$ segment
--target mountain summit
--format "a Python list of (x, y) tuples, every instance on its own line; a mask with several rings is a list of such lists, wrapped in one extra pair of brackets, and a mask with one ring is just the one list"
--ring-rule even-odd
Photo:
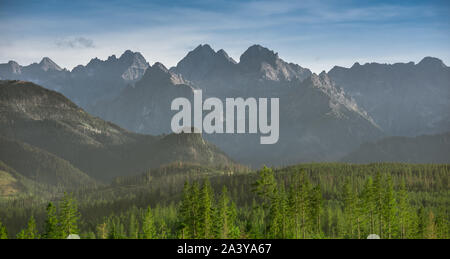
[(311, 71), (294, 64), (286, 62), (279, 58), (278, 54), (271, 50), (260, 45), (254, 45), (250, 47), (241, 55), (239, 64), (240, 70), (244, 73), (254, 74), (255, 76), (264, 80), (275, 81), (288, 81), (297, 80), (302, 81), (311, 75)]
[(193, 50), (188, 53), (180, 62), (178, 62), (177, 66), (171, 69), (174, 72), (183, 75), (187, 80), (195, 82), (203, 80), (207, 80), (208, 77), (216, 75), (217, 76), (230, 76), (236, 62), (223, 50), (216, 52), (207, 44), (197, 46), (194, 50)]
[(56, 71), (62, 71), (62, 68), (59, 66), (49, 58), (48, 57), (44, 57), (39, 64), (40, 68), (45, 71), (53, 70)]

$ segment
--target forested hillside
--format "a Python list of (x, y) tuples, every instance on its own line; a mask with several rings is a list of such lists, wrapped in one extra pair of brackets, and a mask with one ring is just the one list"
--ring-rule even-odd
[(0, 213), (0, 219), (3, 224), (3, 236), (10, 238), (63, 238), (69, 233), (79, 233), (84, 238), (365, 238), (374, 232), (384, 238), (449, 238), (449, 183), (450, 165), (374, 164), (358, 165), (331, 163), (304, 164), (278, 169), (264, 168), (256, 172), (232, 172), (228, 170), (214, 170), (195, 165), (176, 163), (162, 168), (151, 170), (139, 176), (118, 178), (110, 185), (68, 194), (47, 204), (41, 202), (25, 205), (16, 200), (2, 203), (3, 209)]
[(450, 163), (450, 132), (433, 135), (425, 135), (414, 137), (388, 137), (375, 142), (371, 142), (363, 144), (358, 148), (341, 159), (342, 162), (357, 163), (368, 163), (372, 161), (385, 162), (423, 163)]
[(49, 185), (63, 189), (72, 189), (83, 186), (95, 185), (96, 181), (68, 162), (44, 150), (40, 149), (19, 141), (9, 140), (0, 136), (0, 159), (16, 170), (22, 175), (39, 183)]
[[(0, 150), (0, 159), (27, 177), (33, 175), (32, 180), (39, 173), (39, 180), (49, 184), (66, 186), (70, 184), (85, 183), (86, 175), (102, 182), (109, 181), (117, 176), (134, 175), (151, 168), (156, 168), (162, 165), (176, 161), (199, 163), (209, 167), (226, 166), (232, 167), (237, 166), (228, 156), (213, 145), (203, 139), (200, 134), (173, 134), (157, 136), (137, 134), (123, 129), (111, 123), (90, 115), (61, 94), (44, 88), (30, 82), (16, 81), (0, 81), (0, 135), (2, 143)], [(51, 179), (43, 177), (51, 174), (55, 176)]]

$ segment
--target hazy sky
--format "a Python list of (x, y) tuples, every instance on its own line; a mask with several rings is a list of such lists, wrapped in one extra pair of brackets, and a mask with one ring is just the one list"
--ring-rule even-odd
[(46, 1), (0, 0), (0, 64), (13, 59), (24, 65), (39, 61), (44, 56), (48, 56), (61, 66), (70, 69), (79, 64), (85, 64), (93, 57), (104, 59), (113, 54), (120, 55), (127, 49), (141, 52), (151, 64), (158, 60), (169, 67), (174, 65), (191, 50), (200, 44), (209, 43), (215, 50), (224, 49), (236, 60), (251, 44), (260, 44), (279, 53), (280, 57), (289, 62), (293, 62), (317, 72), (330, 69), (333, 65), (350, 66), (355, 62), (363, 63), (372, 61), (386, 63), (419, 61), (425, 56), (435, 56), (450, 64), (450, 1), (382, 1), (348, 0), (330, 1), (319, 0), (275, 1), (189, 1), (185, 0), (175, 1), (164, 0), (160, 1)]

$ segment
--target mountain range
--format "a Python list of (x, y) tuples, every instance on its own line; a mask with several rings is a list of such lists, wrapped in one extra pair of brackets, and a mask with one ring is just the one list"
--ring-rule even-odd
[(299, 65), (282, 60), (276, 52), (259, 45), (250, 46), (236, 62), (223, 49), (216, 51), (205, 43), (190, 51), (175, 67), (169, 68), (158, 62), (150, 67), (140, 53), (127, 51), (118, 58), (113, 55), (106, 60), (93, 59), (85, 66), (77, 66), (71, 71), (62, 69), (48, 58), (44, 58), (39, 64), (21, 66), (12, 61), (6, 64), (0, 64), (0, 78), (29, 80), (60, 92), (90, 113), (126, 129), (128, 134), (136, 133), (157, 135), (171, 133), (170, 121), (174, 113), (170, 108), (171, 101), (178, 96), (192, 99), (194, 89), (202, 89), (204, 98), (215, 97), (222, 99), (236, 97), (264, 97), (269, 98), (276, 97), (280, 99), (280, 139), (276, 145), (259, 145), (259, 136), (252, 134), (203, 134), (204, 139), (213, 143), (236, 161), (253, 166), (270, 165), (282, 165), (308, 161), (338, 161), (365, 143), (377, 141), (384, 137), (395, 136), (415, 136), (425, 134), (437, 134), (450, 131), (450, 117), (448, 112), (450, 104), (450, 69), (440, 59), (427, 57), (417, 64), (412, 63), (382, 64), (373, 63), (361, 65), (357, 63), (350, 68), (335, 67), (328, 72), (316, 74)]
[(201, 45), (192, 51), (174, 67), (169, 70), (158, 62), (148, 69), (141, 80), (132, 86), (127, 87), (116, 99), (96, 105), (92, 112), (123, 127), (135, 132), (157, 134), (170, 132), (170, 120), (175, 112), (170, 109), (171, 101), (177, 97), (184, 97), (192, 100), (194, 89), (201, 89), (205, 98), (214, 97), (222, 99), (233, 97), (276, 97), (280, 98), (280, 139), (275, 145), (259, 145), (258, 136), (250, 134), (205, 134), (205, 138), (215, 144), (237, 161), (255, 166), (288, 164), (303, 161), (320, 161), (337, 159), (342, 152), (350, 151), (366, 140), (373, 140), (382, 136), (382, 132), (366, 112), (336, 88), (325, 72), (317, 75), (299, 66), (282, 61), (275, 52), (258, 45), (252, 46), (242, 55), (239, 62), (235, 62), (222, 49), (216, 52), (208, 45)]
[(86, 66), (78, 65), (70, 71), (61, 68), (49, 58), (45, 57), (38, 63), (34, 63), (27, 66), (21, 66), (16, 61), (11, 61), (5, 64), (0, 64), (0, 79), (14, 79), (28, 81), (44, 86), (49, 89), (59, 91), (77, 104), (88, 110), (93, 105), (99, 101), (116, 97), (128, 84), (138, 81), (143, 75), (149, 64), (139, 52), (133, 52), (127, 49), (118, 59), (114, 54), (104, 61), (97, 58), (92, 59)]
[(416, 136), (424, 134), (436, 134), (450, 130), (450, 69), (438, 58), (426, 57), (417, 64), (411, 62), (407, 63), (385, 64), (369, 63), (362, 65), (355, 63), (351, 68), (335, 67), (328, 72), (330, 78), (335, 81), (337, 86), (342, 87), (359, 105), (365, 109), (389, 136)]

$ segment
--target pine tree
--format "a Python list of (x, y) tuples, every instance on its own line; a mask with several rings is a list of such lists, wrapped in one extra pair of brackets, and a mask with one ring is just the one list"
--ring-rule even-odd
[(375, 202), (376, 214), (378, 217), (378, 233), (381, 238), (384, 238), (383, 231), (384, 224), (383, 219), (383, 208), (384, 196), (383, 179), (382, 174), (378, 172), (375, 177), (374, 183), (373, 186)]
[(400, 238), (403, 239), (408, 238), (411, 231), (410, 227), (411, 223), (411, 214), (410, 216), (411, 209), (409, 203), (408, 195), (407, 193), (404, 179), (402, 179), (397, 193), (398, 207), (398, 219)]
[(8, 239), (8, 234), (6, 228), (2, 223), (0, 220), (0, 239)]
[(104, 223), (102, 223), (98, 225), (97, 226), (97, 237), (100, 239), (106, 239), (108, 236), (107, 225), (104, 221)]
[(334, 236), (333, 215), (333, 211), (330, 205), (326, 206), (325, 205), (324, 215), (323, 219), (324, 231), (327, 236), (331, 238), (332, 238), (336, 237)]
[(229, 214), (230, 214), (229, 210), (230, 197), (229, 199), (227, 187), (223, 186), (221, 194), (219, 198), (216, 215), (215, 218), (215, 223), (216, 237), (221, 239), (225, 239), (230, 238), (229, 235), (230, 229)]
[(436, 219), (437, 238), (442, 239), (447, 239), (449, 238), (448, 234), (449, 230), (449, 226), (447, 210), (445, 207), (440, 207), (437, 214)]
[(108, 233), (108, 239), (119, 239), (121, 238), (120, 231), (118, 224), (112, 217), (108, 225), (109, 228)]
[(29, 220), (27, 226), (27, 227), (24, 231), (23, 237), (25, 238), (23, 239), (38, 239), (39, 237), (39, 235), (37, 229), (36, 222), (33, 216), (34, 215), (32, 215)]
[(280, 217), (281, 223), (281, 238), (286, 239), (286, 238), (290, 238), (292, 235), (292, 222), (290, 213), (290, 209), (288, 196), (285, 190), (284, 184), (281, 184), (280, 193), (280, 209), (281, 219)]
[(158, 238), (161, 239), (166, 239), (168, 234), (167, 231), (167, 226), (164, 220), (162, 220), (159, 226), (159, 234)]
[(80, 217), (77, 207), (76, 201), (75, 201), (70, 194), (64, 193), (64, 196), (61, 201), (59, 218), (58, 220), (60, 229), (59, 231), (62, 237), (64, 238), (71, 234), (79, 234), (78, 225), (78, 221)]
[(192, 232), (191, 233), (192, 238), (199, 238), (200, 230), (200, 218), (199, 220), (200, 214), (200, 192), (198, 182), (194, 182), (191, 187), (190, 194), (191, 205), (190, 212), (190, 228)]
[(50, 202), (47, 207), (46, 212), (47, 210), (47, 217), (45, 221), (45, 229), (44, 238), (49, 239), (55, 239), (62, 238), (60, 231), (59, 233), (58, 220), (56, 208), (53, 204), (54, 203)]
[(392, 180), (390, 175), (387, 175), (384, 186), (385, 186), (384, 194), (383, 196), (382, 213), (385, 229), (384, 233), (386, 238), (390, 239), (393, 238), (394, 229), (396, 225), (395, 223), (396, 217), (396, 210), (397, 204), (395, 198), (395, 192), (394, 192)]
[(146, 239), (152, 239), (156, 238), (156, 231), (153, 216), (152, 212), (150, 207), (148, 207), (146, 211), (144, 216), (142, 225), (143, 231), (143, 238)]
[(190, 238), (190, 230), (189, 225), (190, 227), (191, 213), (191, 208), (190, 187), (189, 183), (186, 181), (184, 185), (183, 191), (182, 194), (182, 198), (179, 211), (180, 217), (178, 224), (179, 234), (180, 239)]
[(363, 205), (362, 209), (363, 211), (362, 215), (367, 215), (363, 222), (367, 223), (368, 227), (368, 231), (370, 235), (375, 233), (375, 229), (376, 207), (376, 199), (372, 178), (370, 177), (366, 180), (361, 196), (363, 201)]
[(131, 213), (129, 221), (129, 231), (128, 229), (129, 234), (129, 238), (132, 239), (138, 239), (139, 237), (139, 224), (134, 213)]
[(312, 221), (313, 231), (316, 233), (317, 237), (321, 236), (321, 224), (322, 202), (322, 194), (320, 185), (318, 185), (311, 189), (310, 199), (309, 204), (310, 202), (310, 218)]
[(355, 218), (356, 230), (357, 238), (360, 239), (362, 238), (364, 224), (364, 220), (365, 214), (364, 216), (365, 208), (364, 201), (362, 192), (358, 192), (358, 188), (354, 193), (355, 201), (355, 209), (354, 214)]
[(309, 203), (310, 184), (309, 181), (306, 176), (306, 173), (303, 171), (300, 177), (300, 189), (298, 190), (299, 194), (298, 200), (299, 204), (300, 216), (301, 228), (302, 238), (305, 239), (308, 232), (309, 223), (308, 225), (309, 220), (308, 213), (310, 204)]
[(430, 210), (428, 214), (428, 217), (425, 232), (424, 238), (431, 239), (436, 239), (437, 237), (437, 235), (436, 226), (434, 213)]
[(236, 225), (237, 217), (237, 211), (236, 204), (233, 202), (232, 201), (229, 209), (228, 218), (229, 233), (227, 234), (228, 238), (236, 239), (240, 238), (241, 233), (238, 225)]
[(296, 189), (295, 184), (291, 184), (289, 190), (288, 204), (289, 208), (289, 214), (291, 215), (292, 237), (296, 239), (298, 239), (299, 238), (301, 225), (300, 222), (300, 210), (299, 193)]
[(416, 238), (422, 239), (427, 238), (427, 225), (429, 218), (427, 218), (427, 215), (424, 207), (420, 207), (417, 213), (416, 224)]
[(272, 199), (276, 189), (277, 189), (277, 183), (274, 176), (273, 170), (264, 166), (258, 173), (259, 177), (255, 184), (253, 184), (254, 189), (253, 190), (257, 195), (261, 197), (263, 201), (263, 206), (264, 208), (268, 208), (271, 200)]
[(253, 239), (263, 238), (263, 232), (264, 232), (262, 228), (264, 225), (265, 213), (261, 206), (258, 206), (256, 200), (254, 199), (253, 198), (252, 202), (250, 214), (249, 218), (247, 221), (247, 232), (249, 233), (249, 237)]
[(199, 235), (199, 238), (203, 238), (207, 239), (213, 237), (212, 221), (214, 211), (213, 210), (213, 198), (214, 200), (213, 192), (211, 188), (209, 180), (205, 180), (201, 191), (200, 203), (201, 201), (200, 210)]
[(16, 238), (19, 239), (26, 239), (25, 232), (25, 231), (23, 228), (18, 234), (17, 232)]
[(280, 195), (278, 190), (275, 190), (272, 196), (271, 203), (270, 201), (269, 220), (268, 229), (267, 233), (269, 238), (273, 239), (282, 238), (282, 210), (281, 206), (282, 200), (281, 195)]
[(355, 195), (349, 180), (347, 178), (347, 180), (344, 185), (343, 190), (343, 198), (342, 196), (344, 206), (343, 209), (344, 218), (345, 224), (344, 229), (345, 233), (345, 237), (350, 238), (354, 238), (355, 223), (356, 213), (355, 214), (356, 208), (356, 195)]
[[(273, 169), (265, 166), (258, 172), (258, 177), (257, 181), (253, 185), (253, 190), (261, 199), (261, 206), (263, 210), (269, 210), (272, 206), (271, 202), (273, 201), (277, 188), (277, 183), (275, 179)], [(267, 219), (264, 219), (265, 226), (263, 226), (264, 233), (262, 234), (267, 235), (267, 231), (270, 227), (268, 223), (271, 221), (270, 212)]]

